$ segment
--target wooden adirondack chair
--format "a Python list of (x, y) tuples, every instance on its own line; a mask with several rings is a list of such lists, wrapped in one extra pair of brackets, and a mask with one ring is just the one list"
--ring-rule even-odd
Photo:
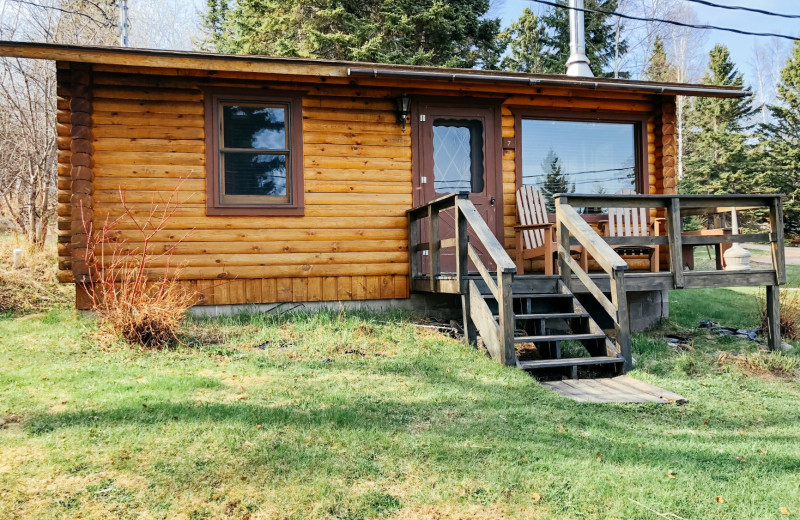
[[(648, 209), (644, 208), (609, 208), (608, 220), (598, 223), (601, 230), (607, 237), (635, 237), (658, 236), (661, 219), (654, 219), (652, 223), (652, 231), (647, 218)], [(618, 245), (612, 247), (620, 256), (648, 256), (651, 272), (659, 272), (659, 245), (648, 246), (644, 245)], [(619, 194), (631, 194), (634, 192), (626, 191)]]
[[(517, 206), (517, 213), (520, 224), (515, 226), (516, 256), (517, 274), (524, 274), (524, 261), (528, 259), (543, 257), (545, 275), (554, 275), (554, 267), (558, 250), (556, 243), (556, 235), (555, 224), (549, 221), (545, 201), (542, 195), (535, 187), (526, 185), (518, 189), (516, 198)], [(587, 270), (587, 256), (581, 247), (571, 248), (571, 252), (578, 255), (583, 269)]]

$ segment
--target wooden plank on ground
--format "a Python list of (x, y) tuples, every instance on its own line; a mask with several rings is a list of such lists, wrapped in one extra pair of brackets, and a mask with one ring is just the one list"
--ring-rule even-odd
[(683, 404), (689, 402), (685, 398), (675, 393), (636, 379), (627, 375), (610, 378), (586, 379), (541, 382), (542, 386), (578, 402), (605, 403), (639, 403), (652, 402), (664, 404), (670, 403)]

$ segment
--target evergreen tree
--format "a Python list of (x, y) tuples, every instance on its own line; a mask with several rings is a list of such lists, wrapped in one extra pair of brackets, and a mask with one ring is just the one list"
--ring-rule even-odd
[[(686, 170), (679, 190), (685, 193), (746, 193), (752, 189), (753, 177), (751, 147), (748, 142), (750, 128), (749, 121), (755, 112), (750, 97), (736, 98), (698, 98), (694, 101), (687, 118), (686, 153), (685, 160)], [(732, 61), (727, 47), (717, 44), (709, 54), (709, 67), (702, 79), (703, 84), (743, 86), (743, 77)]]
[(768, 107), (771, 114), (771, 122), (759, 126), (763, 145), (759, 163), (765, 167), (759, 180), (764, 190), (788, 195), (784, 202), (785, 224), (786, 230), (796, 233), (800, 232), (800, 42), (796, 42), (792, 53), (781, 73), (781, 79), (777, 89), (778, 104)]
[(382, 0), (234, 0), (209, 0), (205, 24), (212, 44), (220, 52), (323, 58), (330, 59), (457, 67), (473, 67), (487, 60), (496, 62), (500, 53), (496, 50), (499, 20), (485, 17), (490, 7), (489, 0), (397, 0), (389, 2)]
[(544, 46), (545, 28), (531, 9), (526, 7), (518, 20), (512, 23), (508, 29), (501, 34), (501, 38), (506, 39), (509, 51), (508, 55), (504, 57), (501, 63), (503, 69), (521, 72), (536, 73), (544, 73)]
[(649, 81), (662, 82), (673, 82), (677, 80), (677, 69), (669, 60), (665, 50), (664, 43), (660, 36), (656, 36), (650, 56), (648, 59), (648, 65), (643, 77)]
[[(546, 29), (545, 42), (545, 50), (543, 58), (543, 70), (548, 73), (563, 74), (566, 70), (566, 63), (570, 55), (570, 41), (568, 0), (556, 0), (559, 5), (564, 7), (554, 8), (540, 19)], [(611, 15), (599, 13), (585, 12), (585, 25), (586, 55), (590, 62), (590, 67), (595, 76), (611, 76), (605, 71), (613, 62), (616, 51), (615, 40), (616, 29), (611, 22), (615, 21)], [(592, 9), (613, 12), (618, 8), (619, 0), (585, 0), (585, 7), (588, 11)], [(619, 55), (627, 53), (627, 42), (622, 38), (619, 43)], [(620, 73), (620, 77), (629, 77), (628, 73)]]
[(575, 184), (570, 184), (563, 170), (563, 165), (560, 159), (553, 149), (551, 148), (541, 164), (542, 171), (544, 175), (545, 179), (540, 191), (544, 198), (549, 213), (555, 213), (555, 195), (561, 193), (573, 193), (575, 190)]

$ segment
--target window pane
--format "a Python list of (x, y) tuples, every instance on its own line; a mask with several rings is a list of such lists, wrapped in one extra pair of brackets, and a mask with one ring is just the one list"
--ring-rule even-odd
[(285, 197), (288, 201), (286, 155), (279, 155), (240, 153), (224, 153), (222, 159), (223, 177), (223, 197), (232, 196), (270, 196)]
[(434, 190), (438, 193), (474, 192), (483, 192), (482, 125), (477, 121), (464, 121), (436, 120), (433, 126), (433, 150)]
[(283, 150), (288, 149), (286, 128), (287, 110), (285, 106), (241, 105), (231, 105), (222, 105), (223, 129), (223, 139), (222, 146), (226, 148), (250, 148), (270, 150)]
[(544, 196), (550, 211), (554, 211), (552, 196), (559, 192), (596, 194), (601, 193), (612, 194), (625, 190), (636, 190), (636, 125), (632, 123), (615, 123), (535, 120), (523, 119), (522, 124), (522, 162), (523, 184), (536, 186)]

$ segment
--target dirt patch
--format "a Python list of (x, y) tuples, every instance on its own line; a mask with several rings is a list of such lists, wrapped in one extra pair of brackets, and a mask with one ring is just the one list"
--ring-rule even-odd
[[(504, 509), (496, 505), (488, 506), (473, 505), (462, 508), (455, 508), (452, 506), (445, 505), (441, 506), (414, 506), (403, 509), (389, 519), (394, 520), (489, 520), (508, 517)], [(534, 514), (523, 516), (529, 518), (535, 518)]]
[(21, 422), (22, 416), (18, 414), (11, 413), (4, 416), (0, 417), (0, 429), (6, 428), (9, 424), (13, 424)]

